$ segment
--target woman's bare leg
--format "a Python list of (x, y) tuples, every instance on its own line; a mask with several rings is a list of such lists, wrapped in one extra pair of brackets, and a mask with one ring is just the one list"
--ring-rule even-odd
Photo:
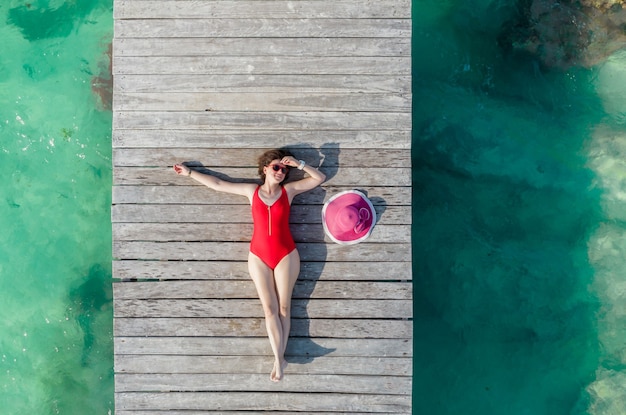
[(290, 331), (291, 321), (291, 305), (292, 293), (300, 271), (300, 258), (297, 250), (294, 250), (283, 258), (274, 271), (274, 278), (278, 302), (279, 315), (282, 328), (282, 335), (280, 347), (281, 354), (280, 377), (282, 377), (282, 371), (286, 366), (286, 362), (284, 359), (284, 355), (286, 348)]
[[(264, 311), (266, 328), (273, 353), (275, 357), (274, 368), (270, 377), (271, 381), (279, 381), (282, 377), (282, 369), (280, 369), (284, 360), (283, 337), (283, 327), (279, 313), (279, 303), (273, 273), (271, 269), (256, 256), (250, 252), (248, 260), (248, 266), (250, 275), (256, 287)], [(275, 369), (278, 365), (279, 370)]]

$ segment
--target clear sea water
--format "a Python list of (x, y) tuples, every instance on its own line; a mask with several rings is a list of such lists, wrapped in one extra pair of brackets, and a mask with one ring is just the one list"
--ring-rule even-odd
[(110, 194), (111, 180), (111, 114), (105, 91), (110, 89), (108, 49), (112, 38), (112, 0), (32, 1), (3, 0), (0, 4), (0, 147), (0, 229), (2, 233), (0, 240), (0, 413), (10, 415), (105, 415), (113, 412), (113, 391)]
[(626, 51), (615, 53), (606, 61), (590, 69), (544, 70), (532, 56), (505, 56), (497, 45), (498, 32), (514, 10), (514, 1), (414, 1), (413, 79), (414, 83), (414, 247), (415, 347), (414, 406), (416, 414), (537, 415), (586, 414), (623, 415), (626, 409)]
[[(543, 70), (530, 58), (507, 58), (496, 46), (498, 31), (515, 5), (512, 1), (413, 0), (414, 32), (413, 58), (414, 106), (414, 222), (415, 338), (414, 413), (429, 415), (537, 415), (582, 414), (623, 415), (626, 411), (626, 128), (626, 52), (618, 52), (594, 69)], [(112, 25), (112, 0), (30, 1), (4, 0), (0, 6), (0, 161), (2, 172), (0, 275), (0, 405), (4, 414), (113, 414), (110, 194), (111, 178), (111, 120), (108, 70)]]

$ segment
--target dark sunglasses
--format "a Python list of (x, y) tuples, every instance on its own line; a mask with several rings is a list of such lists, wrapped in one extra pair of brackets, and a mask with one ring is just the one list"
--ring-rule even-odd
[(288, 172), (288, 168), (286, 166), (282, 166), (278, 164), (275, 164), (271, 165), (272, 169), (277, 172), (280, 170), (283, 174), (286, 174)]

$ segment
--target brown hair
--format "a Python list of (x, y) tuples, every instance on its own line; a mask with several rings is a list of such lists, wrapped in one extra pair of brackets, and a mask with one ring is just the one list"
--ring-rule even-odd
[[(281, 149), (273, 149), (265, 152), (258, 157), (258, 173), (264, 183), (265, 179), (265, 175), (263, 171), (264, 167), (269, 165), (273, 160), (280, 160), (286, 156), (292, 156), (291, 152)], [(289, 168), (283, 181), (283, 183), (286, 181), (289, 175)]]

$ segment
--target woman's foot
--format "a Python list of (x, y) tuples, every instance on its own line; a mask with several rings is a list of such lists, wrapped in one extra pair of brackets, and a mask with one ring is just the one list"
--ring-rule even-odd
[(270, 380), (274, 382), (278, 382), (283, 379), (284, 370), (287, 366), (287, 361), (283, 359), (280, 363), (277, 361), (275, 361), (273, 369), (270, 376)]

